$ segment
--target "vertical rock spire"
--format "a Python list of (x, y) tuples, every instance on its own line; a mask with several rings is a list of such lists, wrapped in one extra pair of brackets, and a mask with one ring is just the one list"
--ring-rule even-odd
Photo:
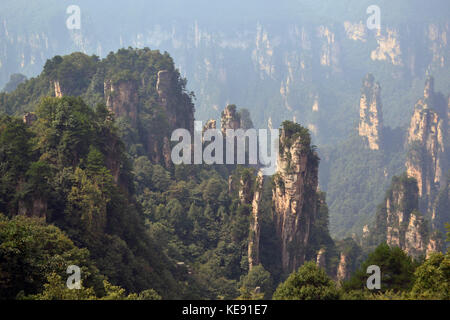
[(280, 151), (278, 157), (277, 173), (274, 177), (273, 202), (275, 223), (277, 234), (281, 241), (282, 268), (284, 272), (292, 272), (304, 263), (310, 238), (310, 232), (317, 213), (318, 199), (317, 195), (318, 177), (318, 164), (319, 160), (316, 153), (310, 147), (310, 136), (307, 130), (299, 125), (291, 122), (285, 122), (281, 131), (280, 140)]
[(380, 150), (382, 143), (382, 130), (383, 126), (382, 105), (380, 96), (381, 88), (377, 81), (376, 83), (372, 74), (368, 74), (364, 79), (361, 91), (360, 106), (359, 136), (363, 137), (367, 140), (368, 145), (371, 150)]

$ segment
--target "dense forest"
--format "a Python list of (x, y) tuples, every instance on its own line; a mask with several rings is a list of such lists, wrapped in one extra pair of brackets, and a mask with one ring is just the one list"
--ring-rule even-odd
[[(289, 164), (274, 175), (259, 179), (258, 167), (237, 165), (173, 165), (168, 157), (170, 132), (179, 127), (193, 131), (195, 94), (186, 90), (187, 81), (180, 74), (168, 53), (144, 49), (128, 48), (109, 54), (104, 59), (79, 53), (55, 57), (47, 61), (40, 75), (29, 80), (16, 76), (0, 97), (0, 299), (428, 299), (450, 299), (450, 253), (422, 252), (412, 256), (397, 246), (386, 245), (387, 238), (370, 236), (365, 243), (356, 238), (332, 239), (329, 232), (329, 216), (325, 193), (317, 189), (317, 172), (321, 156), (312, 144), (309, 130), (291, 121), (282, 122), (280, 155)], [(306, 203), (299, 211), (302, 226), (308, 225), (307, 232), (300, 228), (285, 248), (284, 236), (287, 231), (276, 222), (286, 218), (280, 212), (285, 202), (293, 200)], [(416, 179), (394, 177), (385, 199), (396, 200), (397, 190), (404, 191), (409, 205), (407, 211), (419, 210)], [(82, 290), (72, 290), (65, 287), (66, 270), (69, 265), (81, 266)], [(374, 291), (366, 289), (367, 267), (375, 264), (382, 268), (382, 287)], [(249, 110), (228, 106), (222, 116), (235, 113), (240, 128), (252, 127)], [(385, 161), (383, 154), (373, 155), (356, 141), (338, 151), (347, 154), (356, 146), (374, 162)], [(289, 188), (292, 177), (304, 177), (304, 193), (297, 192), (290, 200)], [(383, 234), (384, 222), (390, 211), (381, 205), (377, 214), (377, 234)], [(340, 170), (342, 175), (359, 176), (362, 182), (364, 167), (354, 167)], [(305, 159), (306, 167), (296, 168), (297, 159)], [(341, 157), (334, 165), (343, 167), (346, 159)], [(285, 255), (294, 262), (284, 265)], [(378, 181), (366, 183), (384, 188)], [(307, 235), (303, 244), (297, 237)], [(386, 154), (397, 152), (393, 146)]]

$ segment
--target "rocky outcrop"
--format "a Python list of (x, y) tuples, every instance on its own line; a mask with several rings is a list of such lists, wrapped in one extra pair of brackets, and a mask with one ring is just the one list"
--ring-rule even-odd
[(221, 115), (221, 129), (223, 136), (226, 136), (226, 131), (227, 129), (231, 129), (235, 130), (240, 128), (240, 116), (237, 112), (236, 107), (235, 105), (227, 105), (227, 106)]
[(118, 117), (126, 117), (130, 119), (134, 128), (137, 122), (138, 109), (138, 87), (135, 81), (120, 81), (115, 83), (110, 80), (106, 80), (104, 84), (104, 94), (106, 102), (107, 107)]
[(449, 133), (448, 120), (448, 113), (450, 109), (448, 106), (448, 101), (434, 91), (434, 81), (432, 77), (428, 77), (426, 81), (423, 98), (419, 99), (415, 106), (408, 131), (408, 135), (407, 142), (409, 150), (406, 162), (406, 171), (409, 176), (415, 178), (418, 184), (418, 191), (420, 199), (420, 210), (432, 216), (432, 220), (436, 219), (435, 215), (436, 200), (439, 193), (446, 185), (446, 175), (449, 168), (448, 150), (448, 137)]
[(214, 129), (218, 128), (216, 126), (216, 120), (213, 120), (211, 119), (207, 121), (203, 127), (202, 133), (203, 132), (204, 132), (209, 129)]
[(255, 182), (255, 190), (253, 195), (252, 204), (252, 214), (250, 222), (250, 230), (248, 248), (248, 256), (249, 270), (260, 263), (259, 256), (260, 230), (260, 204), (262, 197), (263, 179), (263, 175), (261, 171), (259, 171)]
[(366, 28), (365, 24), (361, 21), (358, 23), (352, 23), (349, 21), (345, 21), (344, 24), (345, 31), (348, 38), (353, 40), (355, 41), (359, 41), (366, 42), (367, 39)]
[[(250, 206), (250, 218), (248, 242), (248, 259), (249, 271), (255, 266), (259, 264), (260, 221), (260, 203), (262, 198), (263, 178), (262, 171), (259, 170), (255, 178), (253, 171), (249, 169), (245, 169), (240, 174), (238, 192), (241, 207), (242, 206)], [(229, 176), (229, 189), (233, 192), (233, 176)]]
[(23, 121), (27, 126), (31, 126), (37, 119), (37, 117), (35, 113), (31, 112), (26, 112), (23, 117)]
[[(186, 94), (177, 82), (177, 76), (174, 71), (160, 70), (157, 74), (156, 84), (154, 88), (156, 102), (159, 106), (164, 114), (162, 118), (156, 118), (159, 114), (155, 112), (145, 117), (145, 123), (138, 117), (142, 112), (142, 108), (149, 108), (143, 105), (148, 104), (148, 95), (153, 93), (151, 91), (144, 96), (140, 92), (149, 91), (144, 78), (138, 81), (122, 79), (113, 81), (107, 78), (104, 82), (104, 96), (107, 107), (113, 112), (115, 116), (125, 118), (130, 124), (131, 128), (139, 129), (140, 142), (144, 147), (150, 160), (155, 163), (160, 163), (167, 167), (172, 167), (170, 141), (170, 136), (172, 131), (179, 128), (186, 128), (193, 134), (194, 122), (194, 107), (188, 94)], [(144, 129), (148, 127), (152, 129)]]
[(380, 28), (377, 33), (376, 38), (378, 45), (376, 49), (372, 51), (370, 56), (372, 60), (381, 60), (390, 62), (394, 65), (399, 66), (403, 65), (402, 58), (401, 46), (400, 45), (398, 31), (388, 28), (383, 32)]
[[(411, 256), (416, 258), (424, 255), (429, 254), (430, 250), (437, 251), (441, 250), (438, 240), (431, 240), (429, 227), (424, 217), (419, 210), (419, 197), (416, 179), (408, 177), (405, 174), (401, 176), (393, 178), (391, 186), (386, 195), (383, 206), (377, 213), (375, 229), (371, 230), (371, 238), (377, 238), (379, 242), (385, 242), (389, 245), (399, 247)], [(373, 243), (376, 245), (380, 243)]]
[(54, 93), (55, 97), (62, 97), (63, 95), (61, 88), (60, 83), (57, 79), (56, 81), (53, 81)]
[(338, 267), (337, 271), (336, 278), (338, 282), (343, 281), (349, 278), (350, 271), (349, 268), (348, 258), (346, 254), (345, 253), (341, 253), (340, 255)]
[(280, 149), (277, 162), (277, 172), (274, 177), (273, 202), (275, 226), (277, 234), (281, 242), (281, 249), (282, 267), (284, 272), (292, 272), (303, 264), (310, 238), (310, 231), (316, 217), (318, 206), (317, 188), (318, 184), (318, 158), (316, 153), (311, 149), (309, 132), (305, 128), (291, 122), (285, 122), (280, 135)]
[(334, 72), (340, 72), (339, 63), (339, 58), (340, 50), (339, 43), (336, 39), (335, 33), (327, 26), (321, 25), (317, 30), (318, 36), (321, 40), (322, 44), (320, 54), (320, 64), (323, 66), (331, 67)]
[(325, 248), (321, 248), (318, 253), (317, 256), (316, 260), (316, 264), (319, 268), (326, 269), (326, 257), (325, 252), (326, 254), (326, 250)]
[(359, 136), (364, 137), (368, 143), (368, 147), (372, 150), (380, 150), (382, 143), (383, 118), (382, 115), (382, 107), (380, 95), (381, 89), (379, 83), (375, 81), (372, 74), (368, 74), (364, 79), (361, 91), (360, 106)]

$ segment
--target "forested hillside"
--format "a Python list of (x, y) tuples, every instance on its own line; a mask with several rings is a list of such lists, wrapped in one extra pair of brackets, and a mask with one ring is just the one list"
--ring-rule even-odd
[[(35, 299), (249, 299), (273, 298), (282, 299), (313, 297), (318, 299), (412, 297), (446, 297), (447, 284), (423, 289), (421, 269), (447, 262), (448, 257), (432, 253), (442, 249), (429, 234), (426, 224), (399, 232), (420, 232), (413, 238), (430, 241), (424, 250), (418, 242), (405, 242), (405, 235), (401, 235), (398, 245), (417, 260), (381, 246), (368, 256), (380, 243), (397, 244), (383, 228), (392, 224), (392, 214), (384, 208), (377, 215), (377, 226), (372, 236), (359, 239), (332, 240), (328, 231), (328, 211), (325, 194), (317, 189), (320, 158), (307, 129), (290, 121), (282, 123), (277, 173), (272, 177), (263, 177), (256, 167), (228, 165), (174, 165), (170, 160), (170, 131), (180, 127), (193, 131), (193, 93), (186, 92), (186, 80), (180, 76), (169, 55), (147, 49), (129, 49), (111, 53), (104, 59), (77, 53), (48, 60), (41, 74), (18, 85), (16, 89), (0, 95), (0, 167), (1, 173), (0, 206), (0, 294), (2, 298)], [(384, 288), (375, 295), (360, 289), (358, 283), (362, 270), (351, 276), (367, 256), (396, 270), (396, 264), (406, 265), (401, 285)], [(222, 114), (221, 129), (252, 127), (249, 111), (230, 104)], [(82, 290), (71, 291), (64, 286), (66, 266), (74, 264), (82, 268)], [(389, 199), (415, 199), (403, 214), (419, 217), (416, 179), (409, 178), (414, 188), (407, 188), (402, 196), (388, 194)], [(288, 287), (296, 283), (296, 277), (303, 279), (305, 288), (314, 282), (316, 290), (294, 293)], [(361, 155), (372, 156), (359, 136), (347, 151), (360, 144)], [(430, 258), (419, 268), (425, 252)], [(215, 129), (215, 121), (206, 124)], [(399, 183), (394, 178), (393, 191)]]

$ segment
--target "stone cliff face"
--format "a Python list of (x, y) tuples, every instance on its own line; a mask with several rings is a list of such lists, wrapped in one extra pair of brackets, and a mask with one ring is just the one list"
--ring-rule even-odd
[(341, 253), (340, 255), (338, 267), (336, 277), (337, 281), (343, 281), (349, 278), (349, 274), (350, 274), (349, 270), (348, 259), (347, 255), (345, 253)]
[(432, 77), (428, 77), (426, 81), (423, 98), (419, 99), (415, 106), (408, 131), (408, 135), (407, 142), (409, 150), (408, 156), (406, 162), (406, 169), (408, 176), (415, 178), (418, 184), (418, 191), (420, 199), (420, 209), (424, 212), (432, 215), (432, 220), (436, 219), (433, 208), (436, 206), (435, 202), (440, 189), (445, 188), (447, 182), (446, 175), (449, 168), (448, 150), (448, 135), (449, 137), (448, 116), (449, 108), (448, 101), (434, 91), (434, 81)]
[(383, 31), (379, 30), (377, 33), (376, 40), (379, 46), (374, 50), (372, 51), (370, 56), (372, 60), (384, 60), (388, 61), (394, 65), (400, 66), (403, 64), (402, 59), (402, 55), (398, 32), (396, 29), (387, 28)]
[(361, 91), (360, 108), (359, 135), (367, 140), (369, 148), (373, 150), (380, 150), (382, 143), (382, 134), (383, 126), (382, 107), (380, 93), (381, 89), (379, 84), (375, 83), (373, 75), (368, 74), (364, 79)]
[(53, 83), (54, 89), (54, 93), (55, 97), (62, 97), (63, 95), (60, 83), (59, 81), (54, 81)]
[[(51, 80), (50, 83), (56, 97), (60, 97), (64, 95), (86, 95), (88, 99), (94, 95), (95, 103), (103, 101), (116, 118), (125, 119), (125, 124), (133, 133), (132, 142), (141, 148), (141, 152), (146, 154), (152, 162), (162, 164), (167, 167), (172, 166), (171, 157), (170, 137), (173, 130), (180, 128), (188, 129), (192, 135), (194, 127), (194, 106), (191, 100), (191, 96), (187, 93), (176, 69), (172, 70), (159, 70), (156, 74), (142, 73), (137, 77), (133, 76), (120, 78), (121, 73), (117, 70), (112, 74), (108, 73), (109, 70), (100, 70), (92, 76), (86, 77), (85, 82), (91, 81), (91, 83), (76, 94), (74, 88), (68, 87), (62, 88), (60, 79)], [(106, 159), (110, 166), (116, 181), (120, 174), (120, 170), (114, 162), (114, 160)], [(155, 80), (153, 87), (148, 84), (150, 78)], [(111, 141), (111, 149), (114, 149), (116, 141)], [(25, 120), (31, 122), (30, 114)], [(131, 70), (121, 70), (125, 74)]]
[(217, 127), (216, 120), (213, 120), (211, 119), (207, 121), (203, 127), (203, 132), (209, 129), (216, 129)]
[[(258, 171), (256, 178), (248, 170), (240, 176), (238, 193), (241, 206), (242, 205), (247, 205), (251, 207), (248, 243), (248, 258), (249, 270), (260, 263), (259, 256), (260, 228), (260, 203), (262, 198), (263, 178), (262, 171)], [(230, 191), (233, 191), (231, 187), (233, 183), (231, 175), (229, 181)]]
[(258, 265), (260, 261), (259, 256), (260, 228), (260, 204), (262, 196), (263, 180), (263, 175), (261, 171), (259, 171), (256, 179), (255, 186), (255, 190), (253, 195), (252, 204), (252, 215), (250, 225), (250, 230), (248, 248), (248, 254), (249, 270), (251, 270), (254, 266)]
[(226, 135), (226, 131), (227, 129), (231, 129), (235, 130), (240, 128), (240, 123), (241, 123), (239, 114), (237, 113), (236, 106), (234, 105), (227, 105), (227, 106), (221, 115), (221, 130), (224, 137)]
[(107, 107), (114, 113), (116, 117), (126, 117), (130, 119), (134, 128), (137, 124), (138, 106), (138, 88), (137, 84), (133, 81), (121, 81), (117, 83), (113, 83), (110, 79), (104, 82), (104, 95)]
[(324, 269), (326, 268), (326, 255), (325, 257), (326, 250), (325, 248), (321, 248), (318, 253), (316, 259), (316, 265), (321, 268)]
[(187, 94), (177, 92), (175, 73), (167, 70), (162, 70), (158, 72), (156, 88), (161, 106), (166, 110), (167, 115), (170, 128), (185, 128), (189, 130), (193, 133), (194, 123), (194, 107)]
[(387, 192), (383, 207), (377, 212), (377, 216), (375, 228), (371, 231), (371, 237), (377, 238), (377, 242), (385, 242), (389, 245), (399, 247), (411, 256), (416, 258), (428, 254), (432, 251), (437, 251), (441, 250), (441, 243), (434, 233), (432, 234), (424, 217), (419, 211), (419, 197), (417, 184), (415, 179), (405, 175), (398, 177), (394, 177), (392, 183), (390, 190)]
[[(155, 163), (160, 163), (169, 168), (172, 164), (170, 157), (170, 137), (171, 131), (180, 128), (187, 128), (192, 134), (194, 123), (194, 107), (187, 94), (178, 92), (175, 81), (175, 76), (172, 72), (165, 70), (160, 70), (157, 74), (157, 80), (155, 89), (158, 99), (158, 103), (164, 112), (167, 120), (167, 126), (161, 131), (149, 130), (142, 134), (142, 143), (146, 148), (149, 158)], [(127, 80), (121, 80), (114, 82), (107, 79), (104, 83), (104, 96), (106, 104), (116, 117), (123, 117), (129, 120), (132, 127), (135, 128), (145, 125), (139, 117), (143, 103), (139, 92), (145, 84), (141, 81)]]
[[(344, 72), (351, 69), (360, 74), (375, 66), (385, 76), (402, 74), (401, 80), (410, 84), (424, 76), (425, 70), (439, 70), (439, 74), (447, 75), (449, 56), (448, 38), (450, 25), (447, 21), (437, 21), (428, 17), (419, 23), (410, 16), (411, 22), (384, 21), (378, 33), (368, 30), (363, 16), (354, 21), (347, 17), (328, 23), (312, 15), (314, 22), (301, 19), (280, 21), (276, 23), (258, 19), (241, 25), (231, 23), (223, 24), (224, 28), (217, 29), (215, 21), (224, 18), (219, 12), (214, 12), (215, 18), (210, 21), (172, 19), (168, 17), (160, 21), (150, 18), (136, 29), (131, 22), (126, 28), (109, 25), (106, 32), (100, 32), (106, 25), (103, 15), (92, 19), (89, 27), (78, 30), (67, 30), (54, 24), (59, 19), (48, 19), (49, 23), (36, 28), (28, 23), (18, 29), (13, 27), (16, 22), (6, 11), (0, 21), (0, 37), (5, 40), (0, 43), (0, 88), (8, 79), (10, 74), (20, 72), (32, 77), (39, 72), (47, 59), (62, 53), (77, 51), (104, 56), (110, 51), (124, 46), (159, 48), (171, 53), (183, 73), (190, 81), (190, 87), (197, 95), (197, 107), (201, 118), (219, 118), (220, 110), (210, 106), (222, 106), (228, 101), (239, 101), (243, 105), (258, 107), (254, 97), (259, 97), (262, 101), (274, 99), (274, 103), (286, 103), (286, 108), (276, 114), (265, 113), (255, 120), (255, 125), (262, 127), (270, 116), (277, 125), (284, 119), (292, 119), (292, 115), (301, 116), (307, 124), (317, 117), (305, 109), (314, 104), (312, 100), (305, 102), (305, 95), (299, 91), (301, 87), (317, 87), (334, 75), (338, 77), (331, 80), (342, 81)], [(323, 127), (330, 127), (333, 117), (342, 111), (332, 103), (323, 104), (323, 109), (332, 116), (323, 118)], [(99, 13), (86, 4), (85, 9), (95, 15)], [(330, 133), (318, 127), (319, 133), (326, 135)], [(111, 10), (121, 14), (117, 7), (111, 6)], [(65, 8), (61, 5), (56, 12), (62, 12)], [(357, 88), (351, 87), (347, 93), (352, 92)], [(249, 80), (256, 85), (248, 86)], [(248, 90), (234, 90), (244, 87)], [(342, 132), (342, 128), (333, 128)]]
[(280, 150), (277, 162), (277, 172), (274, 177), (273, 201), (274, 217), (277, 234), (281, 242), (282, 267), (284, 272), (292, 272), (302, 265), (305, 260), (306, 251), (310, 238), (310, 231), (317, 213), (318, 199), (317, 195), (318, 177), (318, 158), (316, 153), (310, 149), (309, 134), (299, 133), (305, 128), (297, 127), (291, 128), (284, 126), (281, 131), (280, 138)]

